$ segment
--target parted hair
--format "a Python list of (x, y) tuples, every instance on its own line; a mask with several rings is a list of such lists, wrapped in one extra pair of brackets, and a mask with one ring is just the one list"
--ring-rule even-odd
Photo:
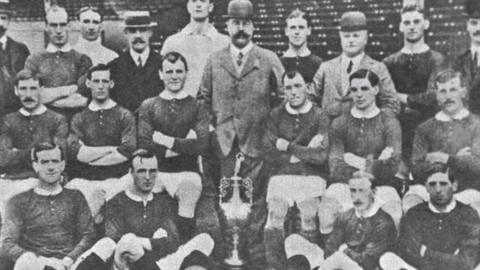
[(372, 87), (374, 87), (378, 85), (380, 80), (377, 74), (374, 72), (367, 69), (359, 69), (350, 75), (349, 79), (349, 83), (350, 83), (355, 79), (367, 79), (370, 83)]

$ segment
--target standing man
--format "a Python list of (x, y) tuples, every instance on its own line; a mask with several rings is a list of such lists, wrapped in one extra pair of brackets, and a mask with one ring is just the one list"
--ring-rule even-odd
[(187, 61), (189, 69), (189, 75), (185, 83), (184, 90), (187, 94), (196, 97), (200, 84), (205, 65), (209, 56), (213, 53), (228, 46), (229, 42), (228, 36), (219, 33), (209, 21), (209, 16), (214, 7), (213, 0), (188, 0), (187, 5), (187, 10), (190, 15), (190, 23), (185, 26), (181, 31), (167, 38), (164, 43), (161, 52), (161, 56), (169, 52), (175, 51), (183, 55)]
[(411, 4), (403, 7), (401, 14), (400, 30), (404, 36), (404, 47), (399, 51), (387, 57), (383, 60), (387, 67), (392, 77), (394, 83), (397, 90), (402, 109), (400, 113), (399, 118), (402, 129), (402, 152), (404, 164), (401, 168), (403, 169), (398, 176), (404, 179), (408, 179), (409, 175), (409, 162), (411, 154), (415, 128), (421, 123), (433, 115), (437, 107), (433, 85), (433, 78), (436, 72), (440, 70), (445, 63), (445, 57), (438, 52), (431, 49), (425, 42), (425, 32), (428, 30), (430, 23), (426, 16), (425, 11), (416, 4)]
[[(212, 54), (207, 62), (197, 98), (200, 105), (204, 107), (211, 114), (212, 124), (215, 128), (216, 139), (212, 140), (217, 153), (220, 159), (221, 175), (229, 178), (234, 174), (235, 156), (240, 152), (246, 155), (245, 159), (240, 170), (240, 177), (249, 177), (253, 180), (254, 192), (254, 200), (260, 202), (260, 196), (265, 190), (266, 179), (260, 179), (259, 175), (262, 168), (263, 162), (260, 158), (261, 153), (261, 139), (265, 129), (264, 124), (273, 104), (277, 104), (282, 92), (281, 78), (284, 71), (282, 64), (274, 52), (259, 47), (251, 41), (254, 28), (252, 19), (253, 15), (253, 4), (248, 0), (232, 0), (228, 6), (228, 19), (227, 26), (231, 41), (229, 47)], [(253, 247), (253, 241), (260, 245), (261, 241), (260, 236), (265, 217), (259, 214), (251, 213), (257, 220), (252, 220), (248, 231), (250, 255), (260, 255), (264, 253)], [(262, 207), (254, 207), (254, 212)], [(254, 265), (261, 267), (262, 262)], [(246, 235), (240, 236), (243, 240)]]
[(26, 59), (25, 69), (41, 80), (44, 86), (41, 93), (41, 102), (50, 108), (65, 115), (69, 121), (74, 114), (87, 105), (87, 98), (81, 95), (81, 90), (84, 86), (86, 74), (91, 65), (91, 61), (89, 57), (72, 49), (68, 42), (69, 34), (69, 28), (68, 15), (65, 9), (58, 6), (53, 6), (46, 12), (46, 29), (49, 41), (45, 52), (41, 52), (30, 56)]
[(468, 107), (471, 112), (475, 114), (480, 114), (480, 2), (475, 0), (468, 0), (466, 3), (466, 11), (468, 16), (467, 25), (467, 29), (470, 39), (470, 48), (458, 57), (455, 65), (455, 69), (461, 72), (465, 80), (468, 92)]
[(158, 23), (153, 22), (148, 11), (138, 11), (134, 12), (127, 12), (125, 20), (123, 25), (125, 34), (129, 44), (129, 49), (123, 53), (109, 64), (111, 70), (112, 78), (116, 86), (112, 89), (111, 96), (113, 100), (123, 107), (134, 113), (145, 99), (152, 97), (157, 96), (163, 88), (158, 71), (161, 65), (161, 56), (151, 49), (149, 44), (153, 29)]
[(118, 54), (102, 45), (102, 40), (101, 35), (103, 28), (103, 16), (95, 7), (88, 6), (80, 9), (78, 13), (78, 19), (80, 23), (81, 36), (78, 41), (73, 47), (77, 51), (90, 57), (93, 66), (100, 64), (107, 64), (119, 56)]
[(353, 11), (344, 13), (341, 18), (340, 25), (340, 37), (342, 49), (342, 55), (321, 64), (314, 77), (315, 92), (321, 99), (322, 107), (333, 119), (343, 113), (348, 112), (351, 107), (352, 102), (352, 98), (349, 91), (349, 76), (358, 69), (366, 69), (375, 73), (379, 78), (379, 93), (377, 99), (377, 106), (381, 109), (393, 115), (399, 114), (400, 107), (395, 87), (386, 66), (382, 63), (374, 60), (365, 54), (365, 49), (368, 39), (367, 20), (363, 12)]

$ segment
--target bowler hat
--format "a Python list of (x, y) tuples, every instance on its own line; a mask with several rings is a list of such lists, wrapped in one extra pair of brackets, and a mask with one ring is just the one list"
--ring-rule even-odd
[(471, 18), (480, 19), (480, 1), (478, 0), (467, 0), (465, 8), (467, 14), (469, 18)]
[(248, 0), (233, 0), (229, 2), (228, 7), (228, 11), (226, 17), (226, 18), (233, 19), (252, 19), (253, 15), (253, 4)]
[(152, 21), (152, 19), (149, 12), (147, 11), (129, 11), (124, 13), (124, 18), (123, 27), (126, 28), (147, 28), (157, 26), (157, 23)]
[(14, 12), (12, 10), (11, 8), (10, 1), (8, 0), (0, 0), (0, 13), (6, 13), (10, 14)]
[(350, 11), (345, 13), (344, 13), (341, 18), (340, 27), (340, 31), (349, 32), (363, 30), (367, 30), (367, 20), (365, 14), (359, 11)]

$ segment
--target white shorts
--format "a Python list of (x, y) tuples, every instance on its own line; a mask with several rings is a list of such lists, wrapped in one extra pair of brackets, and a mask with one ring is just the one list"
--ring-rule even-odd
[(322, 178), (318, 176), (285, 175), (278, 175), (270, 178), (268, 187), (267, 196), (267, 202), (271, 199), (275, 197), (286, 199), (291, 208), (295, 202), (299, 202), (307, 199), (321, 196), (325, 193), (326, 185), (326, 181)]
[[(465, 189), (465, 190), (458, 192), (454, 194), (454, 198), (461, 203), (469, 205), (475, 202), (480, 202), (480, 191), (473, 189)], [(404, 198), (405, 197), (409, 195), (415, 195), (420, 197), (421, 198), (425, 201), (429, 201), (430, 198), (426, 188), (424, 185), (417, 184), (417, 185), (410, 186), (409, 191), (405, 194)]]
[[(336, 199), (340, 203), (342, 207), (342, 211), (346, 211), (353, 207), (353, 203), (351, 199), (350, 189), (348, 185), (343, 183), (335, 183), (331, 185), (326, 191), (324, 196), (327, 197)], [(401, 198), (393, 187), (387, 186), (377, 186), (375, 196), (375, 203), (380, 207), (389, 202), (393, 201), (401, 203)]]

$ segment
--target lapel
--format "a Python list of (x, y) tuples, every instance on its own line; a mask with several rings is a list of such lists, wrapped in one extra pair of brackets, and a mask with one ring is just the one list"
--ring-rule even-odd
[(476, 63), (474, 63), (472, 54), (470, 50), (468, 50), (463, 56), (463, 68), (465, 71), (465, 75), (468, 82), (470, 82), (470, 86), (472, 87), (478, 83), (480, 79), (480, 73), (479, 75), (480, 70), (477, 66), (476, 68)]
[(333, 75), (331, 80), (335, 87), (338, 96), (341, 97), (343, 96), (342, 76), (342, 71), (343, 73), (341, 62), (341, 56), (339, 56), (333, 59), (332, 58), (331, 66), (331, 70), (330, 74), (326, 74), (326, 76), (328, 76)]
[(238, 79), (239, 77), (237, 73), (236, 69), (234, 65), (233, 60), (230, 53), (230, 49), (229, 46), (220, 51), (219, 54), (219, 58), (222, 68), (226, 70), (232, 76)]
[(248, 54), (248, 56), (245, 65), (242, 70), (240, 76), (241, 79), (255, 69), (259, 68), (260, 64), (260, 56), (258, 53), (259, 51), (257, 46), (255, 44)]
[(149, 56), (143, 68), (146, 78), (150, 78), (151, 77), (153, 73), (158, 73), (158, 68), (157, 64), (158, 64), (157, 58), (157, 54), (154, 52), (152, 48), (150, 50)]
[(366, 53), (360, 62), (358, 69), (366, 69), (370, 70), (373, 63), (372, 62), (373, 58), (372, 60), (367, 54), (366, 56)]
[(19, 59), (19, 52), (16, 47), (13, 40), (9, 37), (7, 37), (6, 48), (5, 52), (9, 53), (10, 57), (9, 58), (9, 65), (8, 69), (12, 72), (14, 73), (18, 71), (15, 70), (15, 62), (16, 64), (18, 57)]

